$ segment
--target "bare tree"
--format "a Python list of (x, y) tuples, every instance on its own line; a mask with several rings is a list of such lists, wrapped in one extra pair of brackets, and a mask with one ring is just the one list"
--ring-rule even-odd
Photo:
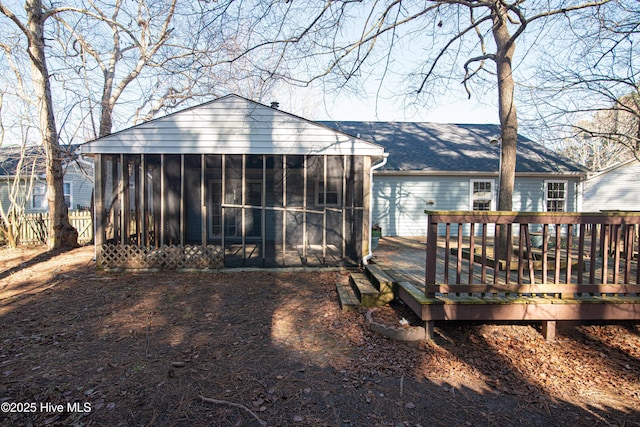
[[(250, 55), (242, 55), (235, 50), (245, 45), (238, 41), (252, 32), (237, 24), (243, 8), (231, 0), (217, 2), (155, 1), (146, 0), (105, 2), (98, 0), (77, 1), (63, 6), (46, 5), (40, 0), (27, 0), (24, 11), (13, 10), (0, 0), (0, 14), (13, 23), (16, 32), (1, 35), (5, 40), (21, 38), (31, 71), (28, 81), (34, 88), (34, 98), (39, 114), (39, 126), (47, 160), (47, 193), (52, 221), (49, 236), (49, 247), (56, 248), (75, 246), (77, 236), (68, 221), (68, 213), (64, 200), (60, 150), (61, 140), (94, 138), (112, 133), (116, 115), (120, 118), (117, 127), (130, 123), (134, 117), (149, 119), (159, 112), (200, 97), (210, 98), (224, 91), (226, 77), (234, 83), (247, 76), (257, 83), (253, 90), (262, 91), (269, 86), (269, 79), (251, 75), (252, 71), (237, 73), (238, 68), (249, 64)], [(220, 30), (225, 24), (233, 28), (225, 33)], [(18, 55), (18, 51), (13, 50), (5, 54)]]
[(3, 166), (0, 170), (2, 178), (0, 192), (6, 194), (6, 204), (0, 203), (0, 232), (6, 240), (9, 247), (14, 248), (18, 247), (21, 229), (24, 225), (24, 212), (28, 201), (27, 197), (33, 190), (37, 175), (38, 156), (29, 149), (26, 143), (9, 147), (3, 147), (5, 132), (2, 113), (4, 105), (2, 92), (0, 95), (0, 145), (3, 149), (0, 153), (0, 161)]
[(26, 39), (31, 69), (31, 77), (37, 104), (42, 145), (45, 149), (46, 163), (46, 174), (48, 207), (50, 215), (48, 239), (49, 249), (60, 249), (76, 246), (78, 233), (71, 225), (69, 221), (68, 212), (64, 197), (62, 164), (48, 69), (45, 49), (44, 28), (45, 22), (51, 15), (53, 11), (45, 12), (41, 0), (26, 0), (25, 5), (26, 17), (22, 19), (7, 7), (4, 3), (0, 1), (0, 13), (10, 20), (19, 30)]
[(538, 69), (532, 84), (536, 89), (530, 92), (537, 102), (536, 120), (545, 124), (544, 128), (552, 131), (544, 138), (557, 144), (563, 152), (592, 170), (598, 170), (627, 159), (640, 156), (640, 97), (638, 93), (640, 81), (640, 53), (637, 48), (640, 37), (640, 3), (619, 1), (610, 3), (605, 13), (584, 14), (577, 19), (569, 20), (565, 28), (568, 49), (560, 45), (551, 47), (542, 61), (553, 66)]
[[(282, 4), (271, 3), (271, 8), (286, 16), (296, 16), (295, 24), (277, 26), (271, 33), (271, 41), (262, 44), (272, 50), (279, 46), (280, 57), (298, 61), (297, 73), (280, 64), (280, 68), (294, 76), (293, 82), (304, 85), (318, 79), (331, 80), (341, 89), (357, 81), (375, 76), (381, 89), (386, 82), (406, 89), (405, 96), (419, 102), (430, 102), (432, 95), (455, 90), (451, 83), (460, 82), (469, 96), (484, 87), (495, 88), (499, 112), (503, 166), (500, 177), (499, 210), (512, 210), (518, 127), (515, 92), (517, 82), (516, 69), (536, 50), (546, 48), (549, 26), (555, 22), (565, 22), (569, 17), (605, 6), (611, 0), (562, 0), (530, 3), (519, 0), (433, 0), (422, 2), (410, 2), (399, 0), (383, 0), (367, 3), (346, 0), (302, 7), (294, 2)], [(517, 55), (516, 42), (523, 44), (521, 54)], [(306, 25), (301, 24), (301, 15), (307, 18)]]

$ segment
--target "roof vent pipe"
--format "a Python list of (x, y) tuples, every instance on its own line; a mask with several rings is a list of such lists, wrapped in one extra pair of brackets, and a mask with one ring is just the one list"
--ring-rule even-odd
[(273, 101), (275, 102), (271, 102), (271, 108), (278, 109), (279, 107), (279, 102)]

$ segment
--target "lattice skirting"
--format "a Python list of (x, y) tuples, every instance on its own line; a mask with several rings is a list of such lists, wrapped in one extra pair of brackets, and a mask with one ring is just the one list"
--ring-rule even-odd
[(224, 265), (224, 256), (222, 247), (217, 245), (201, 246), (162, 246), (158, 248), (152, 247), (132, 245), (125, 245), (104, 244), (99, 247), (97, 257), (97, 268), (115, 268), (144, 269), (148, 268), (171, 269), (189, 268), (200, 269), (221, 269)]

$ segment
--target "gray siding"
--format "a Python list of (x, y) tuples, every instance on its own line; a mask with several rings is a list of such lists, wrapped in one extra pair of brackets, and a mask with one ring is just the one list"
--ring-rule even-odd
[(583, 206), (583, 211), (587, 212), (605, 210), (617, 210), (640, 211), (640, 163), (634, 160), (602, 173), (596, 175), (584, 181)]
[[(71, 184), (71, 210), (76, 210), (79, 206), (88, 209), (91, 205), (91, 197), (93, 189), (93, 169), (91, 165), (87, 163), (80, 163), (80, 165), (74, 163), (65, 167), (64, 182)], [(9, 206), (7, 188), (7, 181), (3, 180), (0, 184), (0, 202), (5, 209)], [(25, 212), (30, 213), (45, 212), (47, 208), (33, 208), (32, 203), (32, 194), (28, 194), (25, 206)], [(43, 177), (35, 185), (45, 186), (46, 185)]]
[[(495, 176), (463, 176), (457, 177), (447, 176), (374, 175), (373, 200), (373, 223), (378, 223), (382, 228), (383, 236), (426, 236), (427, 224), (426, 210), (458, 210), (465, 211), (470, 209), (470, 180), (497, 180)], [(567, 182), (567, 211), (576, 211), (577, 201), (578, 179), (517, 177), (514, 190), (513, 206), (515, 211), (545, 211), (545, 181), (549, 179)]]

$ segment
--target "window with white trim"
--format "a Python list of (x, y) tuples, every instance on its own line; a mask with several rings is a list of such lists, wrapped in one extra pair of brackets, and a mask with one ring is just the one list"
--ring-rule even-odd
[[(316, 181), (316, 206), (329, 206), (336, 207), (341, 205), (341, 180), (337, 178), (333, 178), (329, 177), (325, 192), (325, 185), (324, 180), (320, 179), (321, 180)], [(326, 195), (326, 201), (325, 198), (325, 193)]]
[(31, 205), (32, 209), (47, 209), (46, 192), (46, 186), (41, 183), (36, 183), (33, 187), (31, 201)]
[(67, 208), (71, 208), (72, 204), (72, 184), (69, 182), (64, 182), (63, 185), (63, 189), (64, 197)]
[[(46, 185), (42, 183), (36, 183), (33, 188), (32, 194), (31, 203), (33, 209), (48, 209), (47, 196), (47, 192)], [(63, 194), (67, 208), (71, 208), (72, 204), (72, 184), (69, 182), (63, 182)]]
[(470, 180), (470, 210), (477, 211), (487, 211), (495, 209), (494, 194), (494, 180)]
[(566, 212), (567, 187), (567, 181), (545, 181), (545, 206), (547, 212)]

